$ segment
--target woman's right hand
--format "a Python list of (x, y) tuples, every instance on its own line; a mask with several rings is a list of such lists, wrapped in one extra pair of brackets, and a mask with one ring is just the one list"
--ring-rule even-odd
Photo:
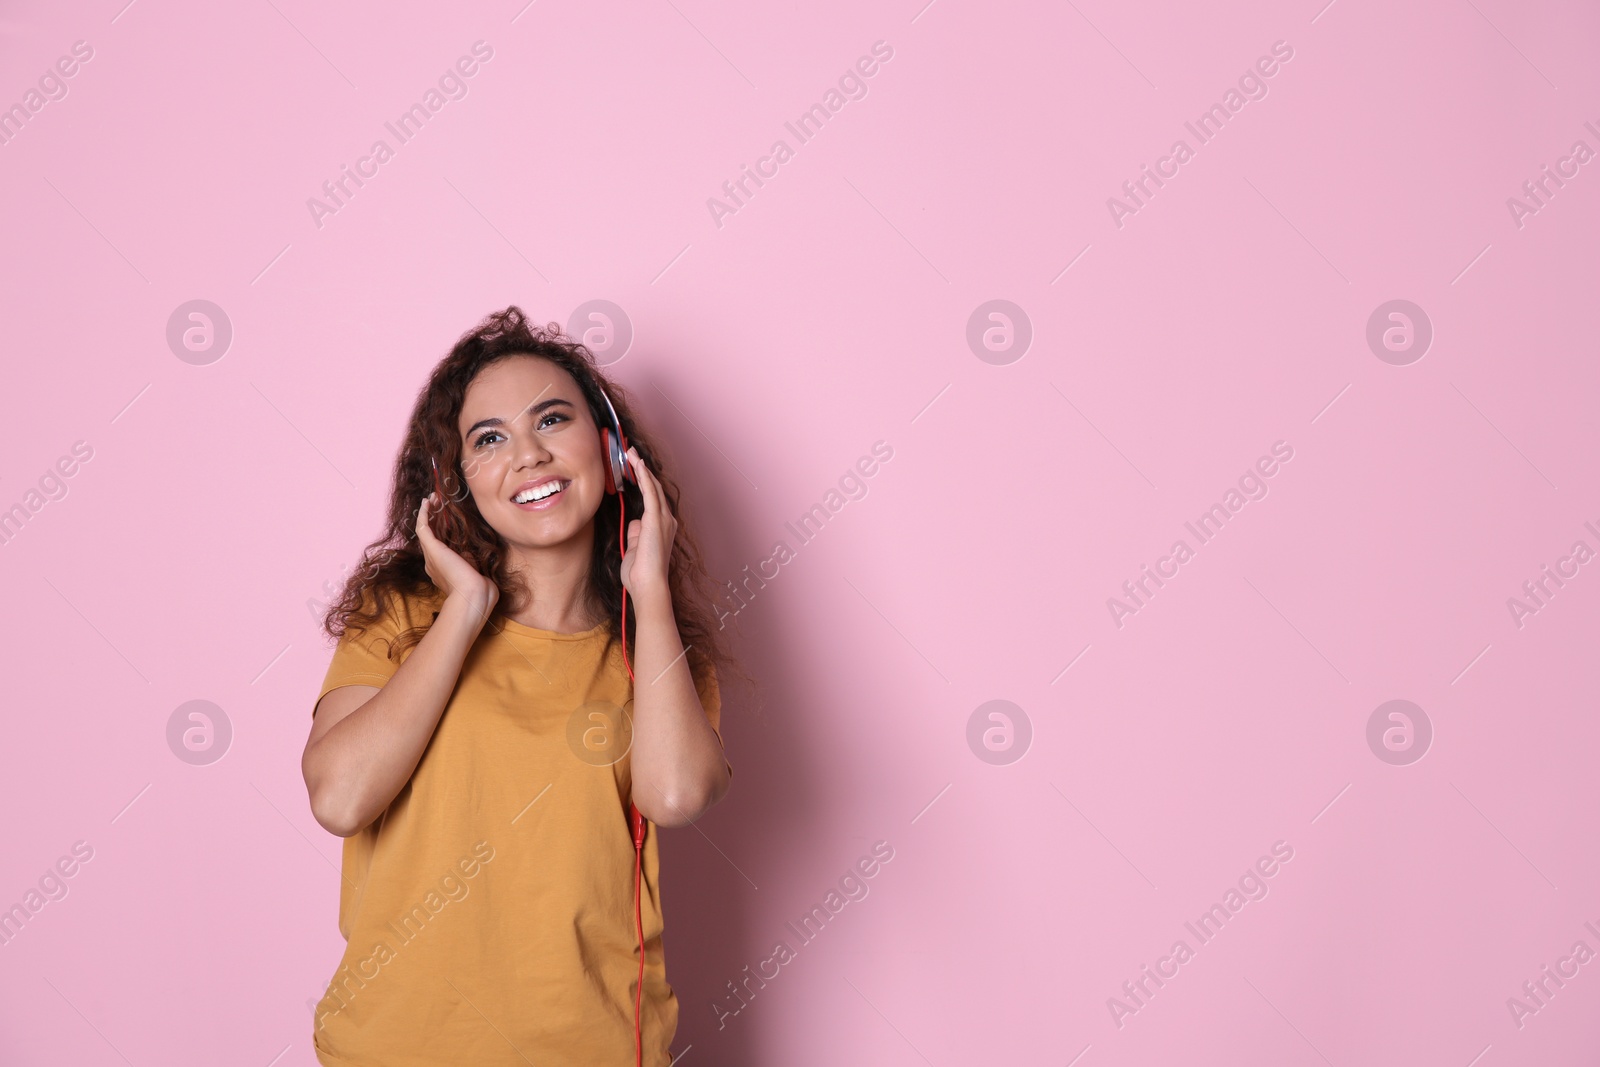
[(416, 525), (416, 533), (424, 555), (426, 573), (430, 580), (447, 598), (458, 597), (472, 605), (476, 616), (486, 619), (497, 603), (500, 590), (496, 582), (479, 572), (461, 555), (438, 539), (431, 529), (430, 518), (435, 513), (439, 494), (433, 493), (424, 499), (419, 509)]

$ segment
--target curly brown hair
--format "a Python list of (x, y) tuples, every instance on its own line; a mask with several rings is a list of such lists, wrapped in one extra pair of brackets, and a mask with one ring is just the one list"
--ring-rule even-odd
[[(657, 479), (679, 524), (668, 564), (668, 580), (677, 623), (695, 681), (701, 683), (709, 669), (725, 667), (744, 677), (722, 640), (711, 609), (717, 591), (685, 517), (670, 464), (636, 417), (628, 390), (601, 374), (588, 347), (567, 338), (556, 322), (533, 326), (516, 304), (486, 316), (477, 327), (462, 335), (419, 392), (395, 466), (384, 534), (364, 549), (360, 565), (322, 617), (322, 629), (337, 640), (350, 629), (365, 630), (381, 618), (391, 595), (426, 597), (439, 595), (428, 576), (414, 524), (423, 498), (434, 491), (433, 457), (437, 457), (447, 499), (433, 527), (445, 543), (498, 585), (507, 614), (521, 610), (531, 593), (519, 576), (509, 572), (506, 542), (484, 519), (459, 476), (462, 449), (457, 424), (468, 387), (482, 368), (512, 356), (534, 356), (566, 370), (577, 381), (597, 426), (611, 424), (601, 389), (610, 397), (624, 435)], [(618, 495), (606, 494), (595, 516), (590, 591), (608, 619), (613, 638), (621, 637), (623, 586), (620, 579)], [(398, 635), (387, 654), (396, 661), (420, 640), (427, 627), (414, 627)], [(636, 484), (624, 482), (628, 516), (643, 516), (643, 499)], [(628, 613), (629, 646), (634, 645), (635, 614)]]

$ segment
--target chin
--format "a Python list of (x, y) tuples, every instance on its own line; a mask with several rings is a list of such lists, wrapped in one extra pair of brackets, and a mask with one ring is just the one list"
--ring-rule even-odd
[(550, 547), (564, 543), (571, 539), (578, 531), (568, 529), (564, 526), (556, 527), (549, 524), (524, 521), (511, 523), (508, 528), (499, 530), (503, 539), (509, 543), (527, 547)]
[(559, 518), (532, 515), (518, 511), (509, 517), (506, 526), (497, 526), (497, 530), (507, 542), (530, 548), (554, 547), (565, 544), (579, 537), (591, 536), (592, 515), (580, 522), (567, 517)]

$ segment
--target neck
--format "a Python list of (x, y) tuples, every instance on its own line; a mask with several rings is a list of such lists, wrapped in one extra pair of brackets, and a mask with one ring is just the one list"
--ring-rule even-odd
[(532, 546), (507, 543), (508, 570), (521, 578), (530, 593), (524, 604), (503, 604), (500, 612), (515, 621), (535, 628), (564, 633), (579, 633), (599, 625), (603, 617), (590, 597), (589, 578), (593, 552), (593, 522), (562, 545)]

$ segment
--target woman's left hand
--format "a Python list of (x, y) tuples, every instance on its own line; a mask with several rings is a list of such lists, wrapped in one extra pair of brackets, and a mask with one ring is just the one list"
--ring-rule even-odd
[(629, 594), (640, 606), (671, 601), (668, 569), (678, 525), (660, 485), (639, 457), (636, 448), (630, 447), (627, 452), (629, 465), (636, 478), (644, 503), (644, 518), (631, 520), (627, 526), (626, 547), (620, 570), (621, 581)]

